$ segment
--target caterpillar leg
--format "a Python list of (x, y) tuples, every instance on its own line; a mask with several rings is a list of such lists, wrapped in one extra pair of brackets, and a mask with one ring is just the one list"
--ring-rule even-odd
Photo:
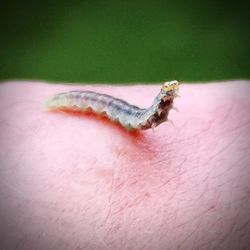
[(168, 122), (174, 126), (175, 126), (174, 122), (172, 120), (168, 119), (167, 118), (167, 122)]

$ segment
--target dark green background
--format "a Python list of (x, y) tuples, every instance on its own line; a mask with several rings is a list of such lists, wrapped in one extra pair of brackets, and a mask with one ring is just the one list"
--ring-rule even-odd
[(37, 1), (9, 1), (1, 4), (1, 23), (0, 80), (9, 79), (40, 79), (52, 81), (75, 82), (157, 82), (172, 79), (178, 79), (182, 81), (205, 81), (229, 79), (249, 78), (249, 16), (247, 2), (213, 1), (197, 1), (192, 3), (185, 1), (119, 1), (115, 0), (111, 1), (64, 1)]

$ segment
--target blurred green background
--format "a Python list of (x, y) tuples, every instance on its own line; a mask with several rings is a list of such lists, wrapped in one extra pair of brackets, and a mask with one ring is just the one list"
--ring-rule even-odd
[(170, 79), (178, 79), (182, 81), (207, 81), (229, 79), (239, 79), (250, 78), (249, 64), (249, 16), (247, 2), (213, 1), (166, 1), (162, 0), (138, 1), (95, 0), (89, 1), (48, 1), (16, 1), (2, 2), (0, 22), (1, 33), (0, 70), (0, 80), (9, 79), (37, 79), (53, 81), (74, 82), (120, 82), (160, 82)]

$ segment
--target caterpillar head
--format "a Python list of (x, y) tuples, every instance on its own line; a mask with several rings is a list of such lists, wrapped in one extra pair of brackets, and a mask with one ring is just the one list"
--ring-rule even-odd
[(171, 94), (178, 91), (180, 83), (176, 80), (172, 80), (174, 81), (165, 82), (162, 87), (162, 90), (163, 92)]
[(178, 92), (180, 83), (176, 80), (172, 80), (174, 81), (165, 82), (162, 86), (160, 93), (156, 99), (156, 102), (160, 111), (163, 110), (169, 110), (172, 106), (172, 105), (174, 98), (178, 96)]
[(179, 82), (177, 80), (166, 82), (162, 85), (162, 87), (160, 93), (156, 98), (154, 103), (154, 107), (156, 111), (156, 115), (159, 122), (162, 122), (166, 120), (169, 110), (173, 108), (173, 104), (174, 98), (179, 95), (177, 95), (179, 87)]

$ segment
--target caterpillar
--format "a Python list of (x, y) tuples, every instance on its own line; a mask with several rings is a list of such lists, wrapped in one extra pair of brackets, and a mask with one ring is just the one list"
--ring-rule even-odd
[(168, 114), (171, 109), (176, 109), (173, 105), (174, 98), (178, 96), (179, 82), (177, 80), (166, 82), (162, 85), (160, 92), (155, 98), (151, 107), (144, 109), (138, 107), (130, 104), (123, 100), (115, 98), (109, 95), (98, 93), (91, 91), (73, 91), (57, 94), (50, 99), (47, 104), (48, 110), (57, 110), (64, 109), (82, 111), (90, 110), (100, 115), (105, 114), (111, 121), (117, 121), (124, 127), (129, 130), (144, 130), (157, 127), (160, 124), (168, 120)]

